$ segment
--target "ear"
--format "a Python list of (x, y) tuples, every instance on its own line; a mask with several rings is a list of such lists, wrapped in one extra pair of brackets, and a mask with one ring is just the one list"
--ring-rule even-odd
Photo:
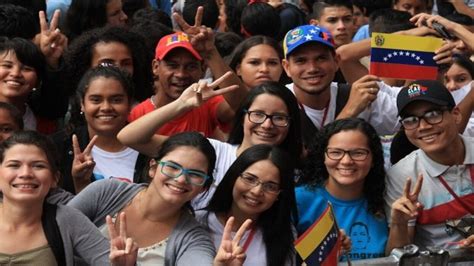
[(288, 77), (291, 78), (291, 75), (289, 71), (289, 63), (288, 59), (283, 59), (282, 61), (282, 65), (285, 72)]
[(80, 103), (81, 107), (80, 109), (81, 113), (83, 113), (85, 109), (84, 104), (84, 99), (81, 99)]
[(156, 163), (155, 159), (150, 159), (149, 164), (148, 177), (152, 180), (154, 177), (156, 173), (157, 167), (158, 164)]
[(462, 119), (462, 114), (459, 108), (458, 107), (454, 107), (452, 111), (451, 112), (451, 113), (453, 116), (455, 122), (458, 126), (461, 123)]
[(236, 67), (236, 72), (237, 76), (241, 76), (241, 64), (238, 64)]
[(310, 19), (309, 24), (312, 25), (316, 26), (319, 25), (319, 20), (315, 19)]
[(59, 171), (55, 171), (57, 172), (54, 174), (53, 173), (53, 178), (54, 180), (51, 186), (51, 188), (55, 188), (59, 186), (58, 185), (61, 175)]
[(152, 69), (153, 75), (157, 76), (158, 78), (158, 76), (160, 61), (156, 60), (158, 59), (153, 59), (152, 64)]

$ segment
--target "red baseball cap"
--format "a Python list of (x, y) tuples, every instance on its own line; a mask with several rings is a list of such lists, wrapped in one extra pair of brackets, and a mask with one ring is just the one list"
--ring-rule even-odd
[(161, 38), (155, 49), (155, 58), (161, 60), (172, 50), (176, 48), (183, 48), (189, 51), (194, 57), (200, 61), (202, 61), (202, 57), (199, 54), (193, 47), (189, 40), (188, 35), (182, 32), (172, 33)]

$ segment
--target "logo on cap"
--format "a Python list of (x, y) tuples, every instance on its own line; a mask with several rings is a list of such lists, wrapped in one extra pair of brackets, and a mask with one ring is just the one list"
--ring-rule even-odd
[(288, 45), (292, 45), (299, 41), (303, 36), (303, 30), (299, 28), (297, 28), (290, 32), (287, 37), (287, 43)]
[(189, 40), (188, 35), (184, 34), (175, 34), (170, 36), (169, 36), (168, 40), (167, 38), (166, 46), (168, 46), (178, 42), (183, 42), (181, 41), (189, 42)]
[(428, 89), (427, 87), (423, 86), (420, 85), (415, 83), (415, 84), (410, 85), (407, 92), (409, 97), (409, 98), (413, 98), (421, 95), (425, 95), (427, 93)]

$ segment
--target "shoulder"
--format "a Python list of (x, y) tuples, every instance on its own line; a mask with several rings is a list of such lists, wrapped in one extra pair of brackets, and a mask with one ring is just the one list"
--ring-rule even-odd
[(150, 99), (151, 98), (148, 98), (140, 103), (134, 107), (132, 109), (129, 115), (129, 121), (131, 121), (135, 120), (149, 112), (153, 111), (155, 108), (152, 103)]
[(415, 172), (416, 170), (416, 166), (420, 158), (419, 157), (419, 150), (415, 150), (402, 159), (397, 163), (390, 168), (387, 172), (387, 176), (390, 178), (395, 176), (411, 174)]

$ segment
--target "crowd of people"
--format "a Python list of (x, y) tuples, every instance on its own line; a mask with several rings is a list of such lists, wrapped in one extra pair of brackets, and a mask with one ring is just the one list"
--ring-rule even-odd
[[(414, 244), (421, 248), (474, 249), (474, 61), (474, 1), (410, 0), (173, 0), (60, 0), (24, 1), (0, 0), (0, 265), (300, 265), (302, 261), (295, 248), (295, 241), (316, 223), (330, 204), (339, 229), (340, 261), (385, 257), (394, 249)], [(372, 32), (440, 38), (443, 44), (432, 55), (438, 70), (436, 80), (410, 79), (377, 76), (370, 72), (371, 38)]]

